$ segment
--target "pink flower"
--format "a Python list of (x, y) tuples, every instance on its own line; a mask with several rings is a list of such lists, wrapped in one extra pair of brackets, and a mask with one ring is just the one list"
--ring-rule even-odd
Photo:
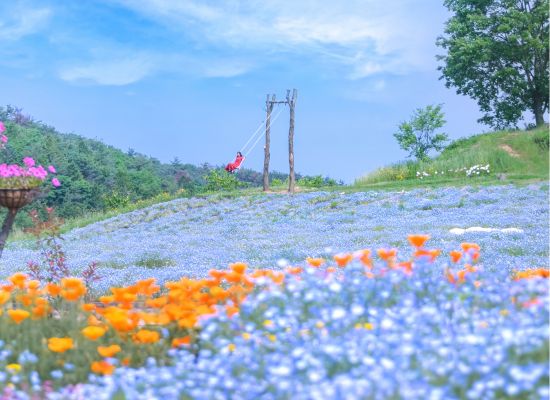
[(33, 167), (35, 164), (35, 162), (33, 158), (31, 157), (25, 157), (23, 160), (24, 164), (28, 167)]
[(4, 123), (0, 121), (0, 133), (3, 133), (6, 129), (4, 124), (2, 124)]
[[(8, 139), (7, 136), (3, 135), (0, 135), (0, 141), (3, 143), (7, 143)], [(1, 125), (1, 121), (0, 123)]]
[(48, 170), (52, 173), (56, 173), (56, 170), (54, 166), (53, 165), (49, 165), (51, 166), (48, 166)]
[(61, 185), (58, 179), (57, 178), (53, 178), (52, 181), (51, 180), (53, 186), (55, 187), (59, 187)]

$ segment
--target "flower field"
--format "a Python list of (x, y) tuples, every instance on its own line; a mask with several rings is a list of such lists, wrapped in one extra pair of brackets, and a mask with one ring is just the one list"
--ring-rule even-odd
[[(37, 255), (29, 242), (11, 243), (0, 265), (0, 385), (4, 398), (104, 399), (355, 399), (362, 398), (385, 399), (536, 399), (548, 397), (548, 186), (538, 184), (527, 187), (511, 187), (419, 189), (410, 192), (308, 193), (290, 197), (281, 195), (177, 200), (113, 218), (66, 234), (64, 245), (70, 265), (77, 270), (96, 260), (102, 279), (87, 289), (79, 279), (69, 278), (54, 283), (38, 282), (18, 272)], [(496, 229), (469, 231), (470, 226)]]

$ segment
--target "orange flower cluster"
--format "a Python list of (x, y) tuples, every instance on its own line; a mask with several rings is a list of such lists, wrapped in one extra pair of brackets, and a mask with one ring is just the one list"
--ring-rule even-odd
[[(102, 360), (92, 362), (90, 366), (92, 372), (105, 375), (113, 373), (115, 367), (104, 358), (119, 357), (122, 365), (129, 365), (131, 358), (123, 355), (123, 349), (142, 349), (149, 345), (179, 347), (192, 345), (201, 319), (211, 317), (222, 310), (230, 316), (238, 312), (242, 303), (252, 291), (259, 280), (268, 280), (280, 285), (285, 280), (285, 273), (268, 270), (258, 270), (248, 273), (246, 264), (238, 262), (230, 265), (227, 270), (211, 270), (205, 279), (183, 279), (165, 283), (164, 289), (157, 285), (154, 278), (139, 281), (133, 285), (125, 287), (113, 287), (109, 295), (101, 296), (96, 303), (83, 303), (86, 288), (82, 281), (76, 278), (64, 278), (58, 283), (42, 284), (19, 272), (8, 278), (9, 283), (0, 287), (0, 317), (5, 307), (7, 316), (14, 324), (26, 324), (26, 321), (62, 313), (62, 308), (54, 311), (52, 305), (74, 304), (69, 307), (78, 314), (74, 333), (66, 333), (67, 337), (47, 337), (47, 348), (54, 353), (63, 353), (74, 348), (93, 352), (92, 359), (101, 356)], [(421, 258), (433, 262), (442, 251), (423, 247), (430, 238), (426, 235), (409, 235), (408, 239), (413, 249), (413, 255), (406, 261), (397, 261), (397, 249), (378, 249), (374, 254), (384, 262), (381, 268), (375, 269), (372, 250), (366, 249), (350, 253), (339, 253), (333, 257), (334, 263), (325, 267), (326, 273), (332, 273), (355, 260), (365, 266), (365, 277), (372, 278), (384, 276), (388, 271), (395, 270), (411, 275), (415, 264)], [(461, 243), (462, 251), (452, 250), (449, 254), (453, 265), (462, 260), (475, 263), (479, 256), (479, 245), (472, 243)], [(476, 267), (465, 263), (464, 268), (455, 273), (447, 269), (444, 277), (453, 284), (464, 283), (468, 274), (476, 272)], [(524, 279), (542, 276), (548, 279), (548, 270), (539, 269), (517, 272), (514, 279)], [(307, 258), (306, 263), (313, 268), (320, 268), (330, 261), (324, 258)], [(307, 267), (296, 266), (287, 268), (286, 273), (299, 274)], [(162, 337), (160, 331), (169, 332), (168, 337)], [(481, 282), (475, 281), (474, 285), (478, 286)]]
[(515, 273), (513, 279), (516, 280), (526, 279), (543, 278), (550, 278), (550, 272), (548, 269), (542, 268), (536, 268), (534, 269), (529, 269), (521, 271), (515, 271)]
[[(462, 259), (469, 256), (473, 264), (479, 259), (480, 253), (480, 246), (474, 243), (461, 243), (462, 251), (456, 250), (450, 251), (449, 255), (453, 264), (457, 264)], [(448, 281), (453, 284), (462, 284), (466, 282), (466, 276), (477, 271), (477, 267), (470, 264), (466, 263), (463, 268), (454, 273), (448, 268), (445, 271), (445, 276)], [(479, 281), (474, 281), (473, 283), (475, 287), (479, 287), (482, 283)]]
[(165, 286), (166, 290), (164, 294), (155, 296), (161, 288), (156, 285), (154, 279), (142, 280), (131, 286), (120, 288), (111, 288), (112, 295), (99, 297), (104, 307), (84, 307), (93, 314), (89, 318), (90, 325), (95, 325), (111, 327), (121, 334), (134, 333), (130, 336), (135, 343), (153, 343), (161, 339), (157, 331), (144, 329), (136, 330), (143, 326), (163, 326), (171, 324), (175, 324), (178, 328), (190, 330), (195, 328), (201, 317), (217, 313), (216, 306), (223, 305), (230, 315), (237, 312), (240, 304), (254, 287), (253, 279), (262, 276), (267, 276), (280, 283), (283, 274), (270, 271), (259, 270), (249, 275), (246, 274), (246, 263), (233, 263), (228, 271), (216, 270), (211, 270), (207, 279), (196, 280), (186, 278), (173, 282), (167, 282)]

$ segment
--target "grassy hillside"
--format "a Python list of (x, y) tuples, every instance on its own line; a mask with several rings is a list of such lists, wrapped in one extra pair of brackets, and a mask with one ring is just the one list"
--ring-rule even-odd
[[(55, 190), (51, 190), (42, 198), (34, 202), (29, 208), (42, 209), (46, 206), (54, 207), (58, 215), (64, 218), (73, 218), (100, 212), (106, 212), (116, 209), (125, 209), (133, 205), (198, 193), (205, 191), (222, 190), (229, 188), (256, 187), (262, 185), (262, 173), (244, 168), (235, 175), (227, 175), (220, 166), (205, 164), (198, 166), (180, 162), (177, 158), (169, 164), (165, 164), (156, 159), (136, 152), (131, 149), (125, 152), (96, 140), (85, 138), (75, 134), (60, 133), (54, 128), (21, 113), (19, 109), (7, 105), (6, 109), (0, 106), (0, 119), (6, 126), (6, 133), (9, 139), (6, 149), (0, 153), (0, 163), (21, 163), (24, 156), (32, 156), (39, 164), (48, 165), (53, 164), (57, 169), (62, 186)], [(28, 216), (22, 211), (15, 222), (18, 227), (26, 227), (30, 222)], [(287, 175), (282, 173), (271, 172), (272, 181), (283, 181)], [(297, 174), (297, 179), (315, 180)], [(3, 219), (4, 210), (0, 210), (0, 220)], [(326, 183), (327, 179), (321, 179), (321, 184)]]
[[(476, 180), (479, 184), (482, 179), (488, 183), (496, 181), (508, 181), (513, 182), (529, 179), (548, 179), (549, 173), (549, 138), (548, 127), (527, 131), (505, 131), (482, 134), (452, 142), (439, 156), (426, 162), (409, 161), (395, 164), (381, 168), (356, 180), (355, 186), (379, 186), (394, 185), (407, 187), (419, 185), (460, 184)], [(471, 168), (476, 166), (481, 167), (488, 165), (487, 172), (485, 168)]]

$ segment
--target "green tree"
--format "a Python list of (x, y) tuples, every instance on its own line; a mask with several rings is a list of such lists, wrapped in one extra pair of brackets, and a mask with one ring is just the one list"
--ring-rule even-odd
[(478, 121), (497, 128), (515, 126), (526, 110), (532, 111), (537, 126), (544, 124), (544, 115), (549, 106), (549, 41), (548, 0), (445, 0), (444, 4), (454, 14), (446, 23), (445, 35), (438, 38), (437, 45), (447, 50), (447, 54), (436, 57), (445, 64), (439, 67), (447, 87), (456, 87), (457, 93), (470, 96), (477, 101), (484, 116)]
[(394, 135), (402, 149), (409, 152), (409, 157), (413, 156), (418, 160), (428, 160), (428, 152), (432, 149), (439, 151), (443, 149), (445, 144), (448, 140), (448, 136), (444, 133), (435, 133), (436, 130), (440, 128), (445, 124), (444, 115), (441, 109), (442, 105), (430, 105), (423, 109), (420, 108), (415, 111), (411, 119), (400, 124), (397, 131)]

